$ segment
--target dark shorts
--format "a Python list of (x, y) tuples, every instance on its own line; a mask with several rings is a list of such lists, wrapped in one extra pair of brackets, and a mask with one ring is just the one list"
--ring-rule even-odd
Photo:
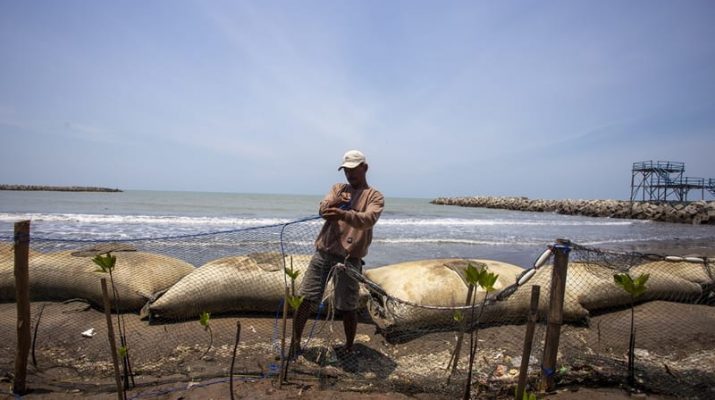
[[(307, 269), (301, 286), (300, 293), (305, 299), (314, 303), (319, 303), (322, 299), (328, 277), (332, 267), (339, 263), (343, 263), (346, 261), (343, 257), (335, 256), (320, 251), (316, 251), (313, 256)], [(342, 311), (349, 311), (356, 310), (359, 305), (359, 283), (345, 272), (341, 270), (337, 270), (335, 276), (335, 309)], [(362, 262), (360, 259), (350, 258), (347, 262), (346, 266), (361, 273), (362, 271)]]

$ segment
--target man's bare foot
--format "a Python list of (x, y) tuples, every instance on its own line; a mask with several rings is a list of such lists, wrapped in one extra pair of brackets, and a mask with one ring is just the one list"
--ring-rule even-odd
[(335, 352), (340, 355), (354, 355), (358, 354), (358, 351), (352, 346), (348, 347), (344, 345), (339, 345), (334, 347)]

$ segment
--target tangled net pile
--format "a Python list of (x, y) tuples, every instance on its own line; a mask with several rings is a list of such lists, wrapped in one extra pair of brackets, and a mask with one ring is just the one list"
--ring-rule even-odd
[[(533, 391), (541, 374), (552, 374), (560, 384), (583, 383), (615, 385), (625, 380), (632, 298), (613, 282), (614, 273), (649, 274), (648, 289), (635, 303), (636, 345), (636, 375), (641, 388), (660, 393), (701, 398), (715, 397), (715, 329), (715, 262), (706, 258), (610, 252), (571, 244), (557, 369), (545, 371), (541, 362), (551, 283), (551, 267), (548, 262), (499, 279), (507, 283), (487, 295), (477, 294), (476, 313), (460, 299), (444, 305), (402, 298), (370, 278), (370, 271), (353, 277), (361, 282), (363, 302), (354, 353), (342, 354), (334, 349), (344, 341), (341, 320), (329, 300), (316, 309), (303, 334), (302, 354), (292, 361), (285, 358), (292, 329), (290, 306), (284, 326), (283, 314), (286, 290), (293, 297), (314, 249), (313, 241), (322, 223), (312, 218), (279, 225), (187, 236), (103, 242), (32, 237), (29, 256), (33, 342), (30, 367), (34, 381), (88, 390), (113, 390), (113, 370), (99, 281), (105, 276), (113, 288), (112, 319), (119, 336), (118, 345), (127, 351), (121, 362), (126, 386), (139, 390), (153, 384), (227, 377), (231, 372), (239, 377), (275, 379), (286, 360), (288, 381), (315, 380), (323, 386), (368, 391), (425, 392), (451, 396), (462, 392), (467, 374), (468, 350), (462, 349), (455, 369), (449, 368), (460, 332), (478, 337), (473, 379), (474, 392), (513, 394), (521, 359), (532, 285), (540, 285), (539, 317), (529, 364), (528, 387)], [(15, 237), (0, 236), (0, 375), (11, 376), (17, 341), (12, 247)], [(111, 277), (98, 271), (91, 258), (109, 252), (118, 258)], [(462, 279), (466, 264), (491, 266), (483, 260), (449, 260), (440, 262)], [(406, 277), (408, 287), (440, 293), (440, 282), (420, 282), (420, 276)], [(241, 328), (233, 369), (233, 351), (238, 320)]]

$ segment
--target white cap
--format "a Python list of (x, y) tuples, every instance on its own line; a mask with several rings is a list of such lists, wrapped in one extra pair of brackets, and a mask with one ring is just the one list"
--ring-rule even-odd
[(344, 154), (343, 158), (343, 162), (339, 168), (339, 170), (343, 168), (349, 168), (349, 169), (357, 167), (361, 164), (366, 162), (366, 158), (364, 154), (357, 150), (350, 150)]

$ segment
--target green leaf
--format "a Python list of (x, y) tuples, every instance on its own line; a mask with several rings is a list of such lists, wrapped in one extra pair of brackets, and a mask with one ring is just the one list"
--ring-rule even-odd
[(479, 284), (484, 290), (488, 292), (494, 290), (494, 285), (498, 279), (498, 275), (490, 272), (485, 268), (482, 273), (480, 279), (481, 277)]
[(287, 298), (289, 304), (293, 310), (298, 310), (304, 299), (304, 296), (288, 296), (288, 300)]
[(614, 274), (613, 277), (616, 284), (622, 287), (623, 287), (624, 283), (623, 284), (624, 276), (626, 274)]
[(205, 329), (208, 329), (209, 325), (210, 315), (211, 314), (205, 311), (200, 314), (200, 319), (199, 321), (202, 326), (204, 326)]
[(300, 270), (296, 270), (290, 269), (286, 268), (284, 268), (285, 272), (291, 279), (291, 280), (295, 281), (299, 275), (300, 274)]
[(650, 276), (650, 274), (642, 274), (636, 279), (635, 284), (637, 286), (645, 286), (645, 284), (648, 280)]
[(622, 287), (627, 293), (632, 294), (633, 288), (633, 282), (631, 277), (626, 273), (619, 273), (621, 274), (616, 274), (614, 275), (614, 279), (615, 283)]
[(94, 257), (92, 261), (101, 269), (95, 272), (102, 272), (104, 273), (111, 272), (114, 267), (116, 263), (116, 257), (110, 253), (106, 253), (105, 255), (98, 255)]
[(478, 284), (481, 274), (481, 270), (477, 268), (470, 263), (465, 270), (465, 275), (467, 283), (475, 286)]
[(453, 317), (454, 321), (459, 322), (461, 322), (464, 318), (463, 313), (459, 310), (455, 310), (453, 314)]
[(118, 353), (119, 357), (123, 359), (124, 358), (126, 357), (128, 351), (127, 347), (123, 346), (120, 346), (118, 349)]
[(614, 275), (614, 279), (615, 283), (622, 287), (625, 291), (635, 298), (643, 294), (647, 289), (645, 285), (649, 278), (649, 274), (642, 274), (634, 281), (631, 276), (626, 273), (622, 273)]
[(646, 289), (647, 289), (645, 284), (648, 280), (650, 275), (648, 274), (642, 274), (635, 280), (634, 285), (634, 290), (633, 295), (634, 297), (638, 297), (645, 293)]
[(627, 292), (631, 294), (634, 294), (635, 290), (635, 286), (632, 279), (630, 277), (625, 281), (625, 285), (624, 287)]

